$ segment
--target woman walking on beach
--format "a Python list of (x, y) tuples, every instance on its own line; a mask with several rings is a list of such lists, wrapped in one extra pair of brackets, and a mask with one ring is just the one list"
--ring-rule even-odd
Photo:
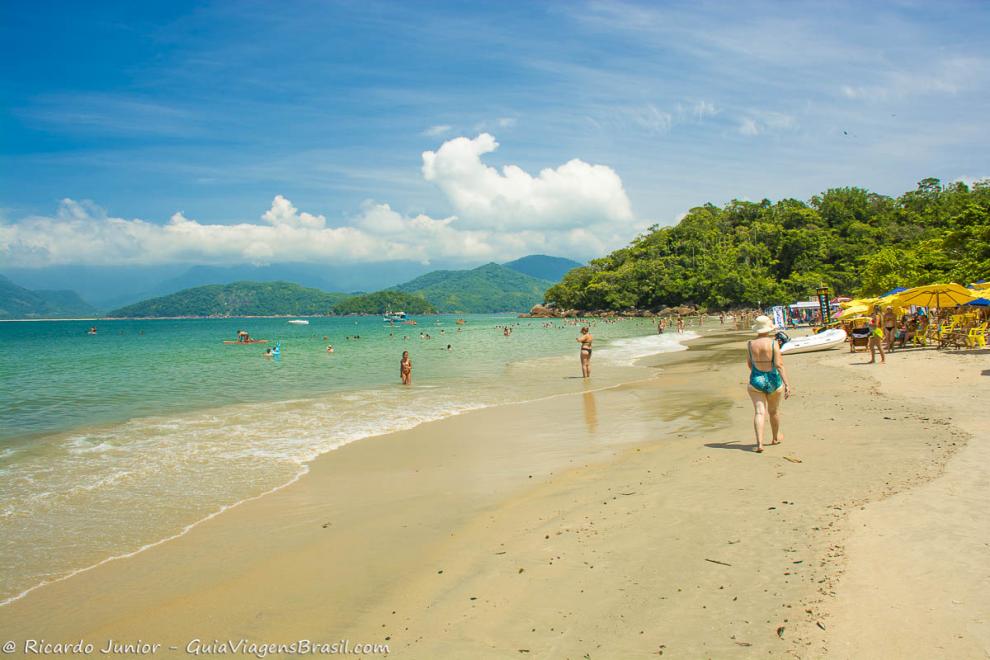
[(402, 358), (400, 362), (400, 378), (403, 385), (411, 385), (411, 374), (412, 364), (408, 351), (403, 351)]
[(590, 363), (592, 352), (592, 345), (593, 337), (590, 333), (588, 327), (581, 327), (581, 334), (576, 340), (580, 345), (580, 358), (583, 377), (590, 378)]
[(747, 344), (747, 366), (751, 369), (747, 389), (754, 406), (754, 427), (756, 438), (756, 452), (763, 452), (764, 424), (769, 415), (773, 445), (780, 444), (783, 438), (780, 428), (779, 406), (790, 394), (790, 388), (777, 343), (771, 335), (774, 330), (773, 321), (768, 317), (762, 315), (756, 318), (753, 328), (758, 337)]

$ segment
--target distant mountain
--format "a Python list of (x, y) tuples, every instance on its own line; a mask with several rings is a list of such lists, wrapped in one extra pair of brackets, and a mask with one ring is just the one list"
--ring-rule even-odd
[(52, 266), (41, 268), (0, 268), (3, 275), (22, 286), (34, 290), (71, 289), (79, 294), (82, 298), (100, 309), (111, 309), (156, 295), (164, 295), (155, 289), (162, 281), (176, 276), (188, 268), (187, 264), (172, 264), (164, 266), (90, 266), (72, 265)]
[(329, 314), (335, 305), (348, 295), (341, 293), (331, 293), (286, 282), (236, 282), (223, 285), (210, 285), (188, 289), (162, 297), (147, 300), (112, 311), (108, 316), (117, 317), (241, 316), (293, 315), (297, 316)]
[(439, 311), (479, 313), (510, 311), (527, 311), (534, 305), (543, 301), (544, 292), (553, 282), (535, 278), (494, 263), (489, 264), (470, 270), (444, 270), (434, 271), (394, 288), (402, 292), (420, 294)]
[(540, 279), (549, 281), (554, 283), (559, 282), (568, 271), (583, 266), (579, 262), (569, 259), (544, 255), (530, 255), (502, 264), (506, 268)]
[(91, 317), (98, 315), (98, 311), (79, 297), (74, 291), (62, 290), (53, 291), (45, 290), (30, 290), (17, 285), (0, 275), (0, 319), (58, 318)]
[[(282, 263), (260, 266), (245, 264), (227, 266), (174, 264), (159, 266), (53, 266), (42, 268), (0, 268), (0, 273), (28, 289), (72, 289), (101, 309), (114, 309), (154, 297), (160, 297), (186, 289), (213, 284), (227, 284), (240, 281), (266, 282), (271, 281), (286, 281), (326, 291), (375, 291), (390, 287), (428, 272), (432, 267), (419, 262), (396, 261), (353, 264)], [(450, 263), (439, 267), (459, 267)]]
[(348, 297), (336, 304), (333, 311), (337, 314), (382, 314), (388, 311), (403, 311), (409, 314), (432, 314), (437, 312), (428, 301), (420, 295), (413, 294), (392, 290), (387, 290), (374, 293)]

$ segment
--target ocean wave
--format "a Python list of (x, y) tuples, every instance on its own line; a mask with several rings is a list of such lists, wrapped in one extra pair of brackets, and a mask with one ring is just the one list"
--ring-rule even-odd
[(701, 336), (691, 331), (680, 334), (658, 334), (645, 336), (616, 339), (599, 351), (598, 355), (613, 364), (624, 366), (633, 366), (639, 359), (658, 354), (687, 350), (685, 343)]

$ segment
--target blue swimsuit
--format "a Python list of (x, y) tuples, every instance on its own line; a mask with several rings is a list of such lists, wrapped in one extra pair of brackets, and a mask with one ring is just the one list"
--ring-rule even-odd
[(778, 371), (775, 362), (775, 358), (776, 342), (773, 340), (771, 356), (771, 371), (763, 371), (757, 368), (752, 356), (751, 345), (751, 341), (747, 343), (751, 367), (751, 371), (749, 383), (753, 388), (766, 394), (771, 394), (777, 391), (783, 384), (782, 377)]

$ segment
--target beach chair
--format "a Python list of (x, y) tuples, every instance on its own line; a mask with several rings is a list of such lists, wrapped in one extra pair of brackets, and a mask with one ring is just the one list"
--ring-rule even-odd
[(945, 348), (953, 343), (953, 333), (956, 328), (956, 323), (953, 319), (936, 327), (932, 338), (939, 348)]
[(965, 341), (967, 347), (974, 348), (987, 347), (988, 323), (984, 322), (971, 328), (967, 333)]

